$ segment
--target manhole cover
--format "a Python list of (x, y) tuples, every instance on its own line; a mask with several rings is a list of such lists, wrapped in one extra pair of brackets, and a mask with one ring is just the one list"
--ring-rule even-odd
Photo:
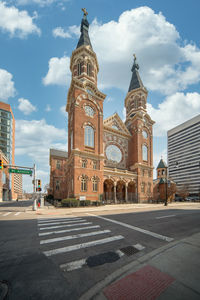
[(5, 280), (0, 280), (0, 300), (4, 300), (7, 299), (8, 292), (9, 288), (9, 285), (7, 281)]
[(111, 263), (116, 261), (120, 258), (119, 255), (114, 252), (107, 252), (105, 253), (100, 254), (93, 256), (91, 256), (87, 258), (86, 263), (89, 267), (93, 267), (105, 264), (106, 263)]
[(121, 248), (120, 251), (122, 251), (125, 255), (130, 256), (140, 251), (132, 246), (128, 246), (124, 248)]

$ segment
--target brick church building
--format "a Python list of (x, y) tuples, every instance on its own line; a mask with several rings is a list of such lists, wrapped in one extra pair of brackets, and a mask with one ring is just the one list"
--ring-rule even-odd
[[(126, 119), (124, 123), (116, 112), (103, 121), (103, 105), (106, 95), (98, 89), (97, 76), (99, 69), (97, 57), (92, 47), (88, 32), (89, 28), (89, 24), (87, 18), (87, 13), (84, 9), (84, 15), (81, 24), (81, 34), (76, 48), (72, 53), (70, 65), (70, 69), (72, 74), (71, 84), (68, 93), (66, 110), (68, 113), (68, 152), (50, 150), (50, 192), (57, 198), (62, 198), (73, 197), (96, 201), (101, 199), (108, 203), (135, 202), (147, 202), (153, 195), (153, 136), (152, 125), (155, 123), (147, 113), (146, 106), (148, 92), (144, 86), (139, 74), (139, 68), (134, 55), (134, 61), (132, 69), (132, 76), (127, 94), (125, 98), (124, 103), (126, 110)], [(57, 171), (55, 168), (62, 165)]]

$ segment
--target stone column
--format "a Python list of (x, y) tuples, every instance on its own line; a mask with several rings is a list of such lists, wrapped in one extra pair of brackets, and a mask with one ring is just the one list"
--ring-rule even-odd
[(125, 186), (125, 201), (128, 202), (128, 184), (126, 181)]
[(117, 182), (114, 182), (114, 203), (117, 203), (116, 192), (116, 190)]

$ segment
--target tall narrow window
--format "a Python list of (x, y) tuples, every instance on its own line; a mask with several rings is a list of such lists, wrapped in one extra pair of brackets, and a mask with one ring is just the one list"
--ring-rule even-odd
[(145, 193), (143, 192), (145, 192), (145, 183), (143, 181), (141, 184), (141, 192)]
[(97, 169), (97, 161), (93, 161), (93, 169)]
[(71, 151), (73, 148), (73, 131), (71, 131)]
[(143, 145), (142, 148), (142, 152), (143, 160), (147, 161), (148, 159), (148, 149), (146, 145)]
[(85, 126), (85, 146), (94, 147), (94, 129), (90, 126), (86, 125), (88, 126)]
[(59, 190), (60, 188), (60, 182), (58, 181), (56, 181), (56, 190)]
[(56, 164), (56, 168), (59, 169), (61, 168), (61, 164), (60, 160), (57, 160)]
[(90, 63), (87, 63), (87, 74), (88, 76), (92, 76), (92, 67)]
[(98, 191), (98, 184), (97, 180), (93, 180), (93, 191), (96, 192)]
[(86, 168), (87, 166), (87, 160), (82, 160), (82, 168)]
[(81, 76), (81, 63), (78, 63), (77, 68), (78, 77), (80, 74)]
[(87, 183), (86, 178), (82, 177), (81, 182), (81, 191), (87, 191)]

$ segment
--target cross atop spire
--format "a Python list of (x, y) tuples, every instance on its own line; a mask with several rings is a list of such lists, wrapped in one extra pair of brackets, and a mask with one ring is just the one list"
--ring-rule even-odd
[(88, 13), (86, 9), (87, 8), (82, 8), (82, 10), (84, 13), (84, 17), (87, 17)]

